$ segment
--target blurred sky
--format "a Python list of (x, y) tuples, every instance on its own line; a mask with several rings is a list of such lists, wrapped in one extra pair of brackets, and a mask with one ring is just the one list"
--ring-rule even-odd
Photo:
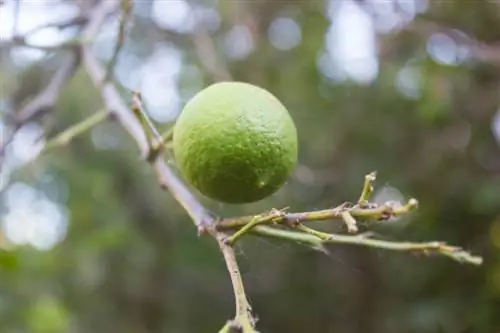
[[(339, 83), (348, 80), (367, 85), (377, 78), (379, 67), (378, 63), (376, 34), (390, 33), (412, 20), (414, 16), (426, 10), (427, 0), (389, 0), (385, 1), (369, 0), (368, 4), (375, 15), (371, 17), (352, 0), (331, 1), (325, 11), (331, 20), (331, 26), (325, 33), (325, 51), (318, 56), (318, 68), (328, 78)], [(27, 124), (16, 136), (7, 153), (8, 160), (0, 175), (0, 191), (4, 190), (3, 230), (14, 244), (29, 244), (41, 250), (50, 248), (63, 239), (70, 216), (65, 207), (66, 194), (64, 181), (48, 173), (40, 176), (48, 189), (42, 192), (22, 183), (8, 184), (9, 176), (13, 170), (34, 159), (43, 146), (43, 140), (33, 143), (44, 131), (36, 124)], [(158, 44), (148, 61), (144, 63), (132, 55), (122, 54), (117, 67), (117, 77), (124, 85), (142, 92), (151, 116), (158, 122), (166, 122), (174, 120), (185, 101), (180, 95), (177, 86), (177, 80), (181, 71), (189, 71), (194, 82), (198, 79), (201, 90), (201, 74), (197, 67), (185, 64), (182, 51), (171, 45)], [(77, 14), (77, 9), (69, 3), (23, 0), (21, 4), (17, 27), (17, 33), (22, 35), (34, 28), (49, 22), (66, 19)], [(195, 25), (190, 6), (183, 0), (154, 1), (151, 17), (160, 27), (176, 30), (181, 33), (189, 33)], [(302, 36), (300, 25), (292, 18), (280, 15), (269, 27), (268, 37), (273, 46), (282, 51), (288, 51), (299, 45), (306, 36)], [(457, 65), (467, 57), (466, 49), (457, 46), (453, 39), (443, 34), (435, 34), (428, 39), (427, 50), (436, 62), (452, 66)], [(234, 27), (227, 32), (224, 45), (227, 57), (234, 60), (243, 59), (252, 53), (254, 47), (251, 35), (247, 27), (240, 25)], [(395, 84), (407, 98), (419, 99), (419, 68), (410, 63), (400, 71)], [(110, 57), (118, 28), (116, 20), (104, 27), (95, 44), (95, 51), (103, 58)], [(29, 35), (28, 42), (35, 45), (55, 45), (69, 38), (72, 31), (62, 33), (50, 27)], [(13, 1), (8, 1), (0, 10), (0, 39), (7, 40), (12, 37), (14, 22), (14, 10)], [(44, 57), (46, 53), (35, 49), (15, 48), (11, 54), (17, 65), (23, 67)], [(198, 8), (198, 17), (202, 18), (210, 32), (219, 27), (219, 16), (213, 8)], [(118, 144), (112, 137), (96, 129), (92, 134), (93, 141), (97, 149), (114, 149)], [(492, 125), (500, 141), (500, 115)], [(138, 15), (150, 15), (142, 10), (138, 1), (136, 9)], [(405, 13), (396, 13), (393, 6), (396, 1)], [(4, 124), (0, 121), (0, 135), (5, 131)], [(0, 105), (5, 106), (5, 101), (0, 97)]]

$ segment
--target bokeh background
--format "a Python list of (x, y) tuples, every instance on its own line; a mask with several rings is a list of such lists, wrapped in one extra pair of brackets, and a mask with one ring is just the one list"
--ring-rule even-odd
[[(328, 256), (299, 245), (248, 237), (237, 246), (248, 294), (259, 320), (260, 332), (291, 333), (325, 332), (334, 333), (500, 333), (500, 2), (491, 0), (256, 0), (135, 0), (131, 29), (116, 66), (116, 82), (121, 86), (142, 92), (150, 116), (163, 128), (170, 127), (188, 99), (205, 86), (227, 75), (268, 88), (283, 101), (295, 119), (300, 137), (300, 164), (286, 186), (273, 196), (255, 204), (240, 206), (218, 204), (199, 196), (208, 207), (225, 216), (255, 214), (274, 207), (301, 211), (327, 208), (358, 197), (365, 173), (378, 170), (376, 201), (415, 199), (420, 201), (419, 211), (408, 217), (374, 226), (376, 232), (391, 240), (443, 240), (463, 247), (486, 258), (480, 267), (459, 264), (445, 258), (423, 258), (400, 253), (346, 246), (330, 246)], [(149, 166), (139, 159), (136, 145), (117, 123), (103, 123), (65, 147), (36, 158), (46, 140), (102, 107), (99, 93), (82, 69), (66, 85), (54, 111), (22, 127), (8, 148), (0, 176), (0, 216), (3, 248), (0, 252), (0, 331), (4, 333), (112, 332), (135, 333), (185, 333), (217, 331), (235, 312), (230, 282), (216, 243), (211, 238), (198, 238), (191, 221), (169, 193), (160, 190)], [(0, 7), (0, 102), (2, 139), (11, 131), (7, 119), (45, 87), (68, 53), (9, 45), (13, 32), (20, 35), (40, 25), (75, 17), (83, 1), (6, 0)], [(110, 59), (118, 32), (118, 17), (110, 18), (94, 41), (93, 49), (103, 62)], [(48, 28), (29, 35), (28, 42), (45, 48), (75, 37), (78, 27)], [(320, 222), (327, 228), (334, 228), (335, 222)]]

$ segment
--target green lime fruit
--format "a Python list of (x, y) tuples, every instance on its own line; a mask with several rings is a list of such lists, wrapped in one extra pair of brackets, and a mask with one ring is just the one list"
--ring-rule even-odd
[(283, 186), (296, 166), (298, 155), (298, 141), (296, 127), (286, 108), (273, 94), (262, 88), (244, 82), (220, 82), (209, 86), (196, 94), (185, 106), (175, 124), (173, 136), (173, 149), (177, 165), (185, 179), (203, 195), (220, 202), (236, 204), (255, 202), (270, 196)]

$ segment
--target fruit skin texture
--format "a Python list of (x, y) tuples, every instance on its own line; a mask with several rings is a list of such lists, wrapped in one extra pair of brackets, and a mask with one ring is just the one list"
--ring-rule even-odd
[(296, 127), (286, 108), (273, 94), (262, 88), (244, 82), (221, 82), (210, 85), (196, 94), (185, 106), (175, 124), (173, 136), (173, 148), (176, 162), (184, 178), (203, 195), (220, 202), (236, 204), (255, 202), (271, 195), (284, 185), (296, 165), (298, 156), (298, 141)]

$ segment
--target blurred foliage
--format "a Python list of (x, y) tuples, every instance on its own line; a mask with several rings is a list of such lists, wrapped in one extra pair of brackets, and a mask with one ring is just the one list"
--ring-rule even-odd
[[(379, 74), (373, 82), (362, 84), (325, 74), (319, 65), (330, 23), (328, 11), (345, 1), (299, 1), (220, 1), (197, 1), (219, 13), (220, 27), (208, 29), (221, 65), (226, 64), (234, 79), (261, 85), (276, 94), (290, 110), (300, 133), (300, 167), (287, 185), (274, 196), (258, 203), (241, 206), (222, 205), (200, 198), (209, 207), (224, 215), (254, 214), (273, 207), (289, 207), (294, 211), (326, 208), (357, 197), (365, 174), (377, 169), (379, 189), (395, 188), (406, 197), (417, 197), (421, 205), (417, 213), (408, 219), (375, 227), (389, 239), (414, 240), (442, 240), (465, 247), (485, 257), (485, 264), (479, 268), (462, 266), (442, 258), (418, 258), (409, 255), (342, 246), (332, 247), (328, 256), (303, 247), (248, 237), (238, 247), (248, 291), (262, 332), (411, 333), (499, 333), (500, 327), (500, 151), (491, 126), (499, 106), (500, 71), (497, 63), (477, 60), (474, 56), (448, 65), (428, 52), (429, 39), (437, 33), (466, 33), (474, 43), (490, 45), (491, 52), (500, 52), (497, 46), (500, 28), (500, 6), (493, 0), (468, 1), (454, 0), (426, 1), (428, 8), (416, 16), (405, 4), (421, 5), (424, 1), (388, 1), (388, 8), (406, 19), (396, 29), (378, 34)], [(149, 167), (140, 160), (133, 142), (115, 123), (105, 123), (73, 141), (71, 145), (53, 152), (11, 173), (11, 182), (26, 182), (68, 210), (69, 225), (63, 241), (45, 252), (26, 245), (0, 251), (0, 330), (5, 333), (108, 332), (214, 332), (233, 314), (233, 297), (225, 267), (215, 243), (209, 238), (198, 238), (190, 220), (168, 192), (161, 192)], [(182, 66), (175, 82), (183, 103), (198, 90), (214, 81), (200, 60), (207, 56), (194, 47), (191, 33), (162, 26), (151, 18), (154, 2), (136, 1), (134, 24), (119, 62), (121, 84), (135, 90), (143, 79), (136, 69), (148, 62), (159, 46), (175, 47), (182, 54)], [(14, 111), (31, 99), (44, 85), (64, 54), (49, 56), (29, 66), (20, 68), (14, 53), (1, 51), (0, 85)], [(64, 91), (55, 111), (39, 121), (50, 137), (101, 108), (101, 103), (85, 72), (80, 70)], [(302, 43), (286, 51), (276, 48), (268, 39), (268, 29), (277, 17), (293, 18), (300, 26)], [(253, 41), (253, 51), (240, 59), (231, 59), (224, 51), (227, 35), (236, 24), (246, 26)], [(398, 83), (405, 74), (417, 73), (416, 92), (403, 94)], [(376, 8), (379, 1), (357, 0), (359, 5), (379, 21), (384, 18)], [(160, 6), (179, 6), (178, 2), (164, 2)], [(99, 43), (112, 45), (113, 36)], [(60, 6), (55, 0), (46, 6)]]

